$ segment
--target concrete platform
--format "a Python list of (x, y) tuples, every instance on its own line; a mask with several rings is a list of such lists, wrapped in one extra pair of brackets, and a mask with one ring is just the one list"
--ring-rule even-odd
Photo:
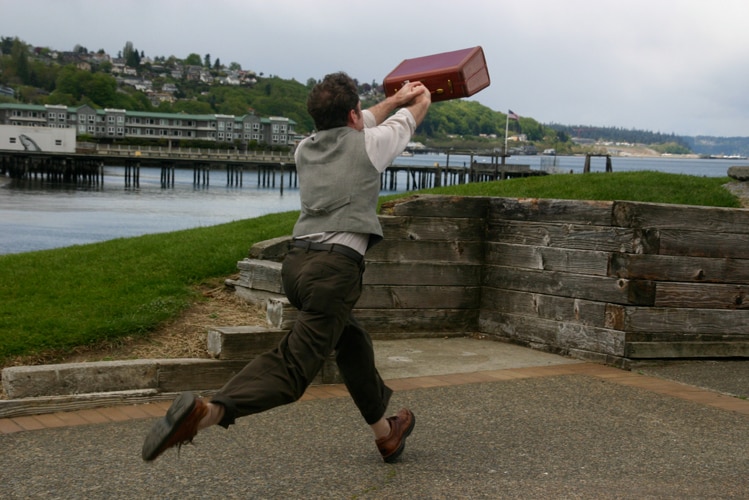
[(378, 499), (383, 498), (591, 498), (744, 498), (749, 497), (749, 401), (657, 376), (577, 361), (512, 345), (469, 339), (377, 342), (377, 353), (383, 376), (395, 391), (390, 411), (406, 405), (416, 413), (417, 424), (399, 464), (384, 464), (376, 451), (372, 437), (343, 386), (312, 386), (300, 402), (239, 420), (231, 429), (211, 428), (197, 436), (194, 445), (170, 451), (153, 463), (143, 463), (139, 456), (143, 438), (157, 416), (164, 415), (169, 401), (5, 419), (0, 419), (0, 481), (4, 498), (334, 498)]

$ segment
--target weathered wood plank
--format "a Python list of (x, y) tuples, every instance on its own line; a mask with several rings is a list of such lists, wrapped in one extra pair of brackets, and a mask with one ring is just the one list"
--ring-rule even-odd
[(484, 224), (483, 219), (476, 217), (466, 218), (447, 217), (441, 216), (422, 217), (410, 216), (392, 216), (382, 215), (378, 217), (383, 230), (384, 239), (401, 241), (420, 240), (453, 241), (458, 239), (464, 242), (483, 240)]
[(659, 248), (658, 254), (669, 255), (703, 257), (745, 259), (749, 259), (749, 234), (725, 233), (714, 231), (709, 232), (686, 230), (672, 230), (660, 229)]
[(196, 391), (203, 390), (213, 390), (221, 388), (228, 380), (239, 372), (246, 365), (247, 361), (200, 360), (200, 362), (180, 363), (173, 363), (161, 366), (159, 370), (159, 390), (170, 392), (178, 392), (192, 390)]
[(12, 366), (2, 369), (2, 382), (4, 391), (9, 398), (24, 398), (60, 395), (75, 393), (87, 393), (156, 388), (158, 384), (158, 372), (161, 360), (136, 360), (101, 361), (93, 362), (55, 364), (47, 365)]
[(608, 274), (610, 252), (606, 252), (546, 247), (489, 242), (486, 246), (485, 263), (492, 265), (554, 271), (563, 271), (578, 274), (585, 274), (605, 276)]
[(483, 197), (450, 196), (442, 195), (424, 195), (420, 194), (383, 203), (380, 212), (385, 215), (431, 217), (429, 216), (466, 218), (482, 218), (486, 216), (489, 198)]
[(282, 263), (264, 260), (250, 259), (243, 259), (236, 264), (240, 272), (238, 283), (247, 288), (266, 291), (274, 293), (283, 293), (283, 287), (281, 279), (281, 271)]
[(496, 220), (487, 222), (487, 241), (523, 245), (531, 245), (543, 247), (556, 247), (583, 250), (632, 253), (636, 252), (635, 243), (635, 233), (633, 229), (605, 226), (599, 226), (572, 224), (559, 224)]
[(482, 315), (487, 311), (506, 312), (528, 316), (536, 316), (543, 319), (570, 322), (576, 322), (584, 325), (610, 328), (606, 323), (606, 303), (596, 302), (573, 298), (563, 297), (488, 287), (482, 289), (481, 303)]
[(562, 222), (608, 226), (612, 225), (612, 215), (613, 201), (587, 201), (529, 198), (491, 198), (489, 202), (489, 210), (487, 217), (490, 221), (494, 219), (505, 219), (530, 222)]
[(642, 307), (609, 305), (604, 327), (625, 331), (629, 333), (674, 333), (680, 335), (692, 334), (707, 335), (725, 335), (732, 334), (749, 336), (749, 310), (695, 309), (664, 307)]
[(627, 331), (626, 336), (627, 342), (686, 342), (722, 342), (749, 341), (749, 335), (745, 334), (730, 334), (708, 333), (692, 333), (670, 332), (631, 332)]
[(695, 231), (703, 231), (715, 234), (720, 233), (738, 233), (749, 234), (749, 209), (741, 209), (684, 205), (647, 203), (624, 201), (615, 201), (613, 209), (613, 224), (618, 226), (636, 228), (682, 229)]
[[(352, 313), (361, 326), (373, 334), (406, 333), (412, 337), (416, 331), (420, 337), (425, 332), (439, 333), (472, 332), (476, 331), (479, 312), (478, 308), (467, 309), (463, 308), (361, 308), (357, 306)], [(267, 312), (268, 320), (272, 327), (282, 329), (291, 328), (299, 313), (285, 298), (269, 302)], [(379, 338), (387, 338), (380, 335)]]
[(236, 326), (234, 327), (216, 327), (208, 331), (207, 338), (207, 352), (216, 359), (227, 360), (248, 360), (277, 346), (279, 342), (288, 331), (257, 326)]
[(479, 309), (354, 309), (353, 315), (362, 326), (371, 333), (424, 332), (456, 332), (471, 333), (477, 330)]
[(474, 309), (478, 307), (479, 300), (481, 293), (481, 288), (477, 286), (390, 286), (377, 285), (364, 286), (362, 295), (356, 305), (356, 309), (385, 309), (394, 308), (419, 309), (423, 308), (434, 309), (438, 308), (455, 309)]
[(418, 285), (449, 286), (476, 286), (480, 284), (481, 278), (481, 265), (477, 264), (450, 263), (438, 264), (427, 262), (406, 262), (402, 263), (378, 262), (368, 262), (363, 278), (364, 285)]
[(251, 259), (266, 260), (281, 262), (288, 252), (290, 243), (292, 239), (291, 235), (288, 235), (280, 237), (255, 243), (250, 249), (247, 256)]
[(609, 302), (628, 305), (653, 305), (655, 301), (655, 287), (653, 282), (596, 276), (582, 275), (552, 271), (543, 271), (497, 266), (486, 266), (484, 270), (484, 285), (492, 287), (582, 299), (600, 302)]
[(629, 279), (641, 279), (661, 281), (700, 282), (709, 283), (736, 283), (749, 284), (749, 261), (740, 259), (691, 257), (687, 256), (651, 255), (641, 255), (615, 253), (610, 256), (609, 275)]
[(226, 284), (234, 288), (236, 295), (241, 299), (251, 304), (262, 306), (266, 304), (268, 300), (285, 297), (285, 294), (268, 292), (263, 290), (257, 290), (243, 286), (241, 282), (237, 281), (231, 281), (227, 280)]
[(625, 336), (624, 332), (562, 321), (549, 320), (536, 317), (496, 312), (487, 312), (481, 316), (479, 323), (479, 331), (483, 333), (500, 335), (523, 343), (547, 345), (559, 350), (570, 349), (578, 349), (598, 353), (616, 356), (622, 356), (625, 351)]
[(655, 359), (678, 358), (708, 358), (731, 357), (749, 357), (749, 341), (723, 342), (709, 342), (702, 341), (698, 342), (628, 342), (625, 357), (636, 359)]
[[(364, 287), (362, 295), (356, 305), (356, 310), (367, 309), (474, 309), (478, 307), (481, 290), (478, 286), (474, 287), (404, 286), (390, 286), (373, 285)], [(297, 311), (286, 298), (269, 299), (266, 311), (269, 322), (275, 329), (279, 329), (281, 322), (296, 319)], [(263, 327), (253, 327), (259, 329)], [(240, 327), (244, 329), (249, 327)]]
[(452, 241), (396, 241), (387, 239), (373, 247), (367, 252), (366, 259), (367, 263), (374, 262), (415, 262), (424, 261), (480, 264), (483, 258), (483, 243), (479, 241), (456, 240)]
[(266, 305), (266, 317), (269, 327), (282, 330), (289, 330), (298, 316), (298, 310), (290, 304), (289, 300), (285, 297), (278, 297), (276, 298), (269, 298)]
[(749, 285), (725, 284), (666, 282), (657, 282), (654, 306), (659, 307), (684, 308), (724, 309), (749, 309)]

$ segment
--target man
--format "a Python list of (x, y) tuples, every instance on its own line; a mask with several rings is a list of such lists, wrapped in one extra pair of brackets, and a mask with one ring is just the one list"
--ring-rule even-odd
[(376, 212), (380, 186), (380, 175), (406, 147), (416, 128), (423, 120), (431, 103), (430, 91), (419, 82), (407, 83), (394, 95), (362, 112), (355, 82), (345, 73), (329, 74), (311, 90), (307, 103), (308, 111), (314, 120), (318, 132), (300, 143), (295, 154), (300, 186), (301, 214), (294, 228), (292, 246), (282, 266), (282, 278), (285, 292), (290, 301), (299, 311), (298, 320), (276, 348), (256, 358), (234, 377), (209, 401), (198, 399), (191, 393), (182, 393), (173, 403), (164, 417), (156, 422), (143, 444), (143, 460), (152, 461), (169, 448), (191, 442), (198, 431), (212, 425), (230, 426), (238, 418), (299, 400), (331, 352), (335, 351), (337, 364), (348, 390), (364, 419), (373, 431), (377, 447), (386, 463), (399, 458), (415, 423), (413, 412), (403, 408), (394, 416), (384, 418), (392, 391), (384, 383), (376, 369), (371, 338), (350, 314), (361, 293), (365, 251), (383, 238)]

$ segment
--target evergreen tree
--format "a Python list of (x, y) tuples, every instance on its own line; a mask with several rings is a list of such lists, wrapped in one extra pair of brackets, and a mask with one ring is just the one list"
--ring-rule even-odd
[(13, 42), (11, 52), (12, 60), (15, 66), (17, 76), (21, 83), (26, 84), (30, 83), (30, 69), (26, 45), (17, 38)]

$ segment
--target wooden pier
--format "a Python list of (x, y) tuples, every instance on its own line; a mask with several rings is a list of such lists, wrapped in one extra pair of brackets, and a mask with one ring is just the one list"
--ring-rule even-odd
[(398, 191), (398, 174), (404, 172), (406, 180), (406, 191), (416, 190), (477, 182), (484, 182), (530, 176), (547, 175), (545, 171), (532, 170), (529, 165), (487, 164), (474, 162), (469, 167), (453, 167), (440, 165), (428, 166), (392, 165), (382, 174), (381, 190)]
[(198, 186), (209, 186), (212, 172), (226, 172), (226, 186), (242, 187), (245, 172), (256, 171), (258, 176), (258, 186), (275, 188), (278, 175), (281, 190), (287, 173), (290, 188), (297, 185), (296, 172), (293, 157), (290, 153), (219, 151), (194, 148), (174, 149), (170, 148), (105, 147), (100, 146), (94, 149), (82, 149), (74, 153), (59, 153), (16, 151), (0, 151), (0, 175), (7, 175), (14, 179), (83, 185), (98, 185), (104, 182), (104, 165), (109, 169), (123, 168), (125, 187), (139, 187), (141, 168), (159, 168), (162, 189), (174, 187), (176, 169), (193, 170), (193, 185)]
[[(0, 175), (7, 175), (14, 179), (39, 180), (44, 182), (100, 186), (104, 181), (104, 168), (123, 168), (125, 187), (137, 188), (140, 184), (140, 169), (144, 167), (160, 169), (161, 188), (174, 188), (176, 169), (193, 170), (193, 185), (204, 187), (210, 186), (212, 172), (224, 172), (226, 186), (243, 187), (245, 173), (256, 172), (257, 186), (282, 190), (298, 187), (296, 167), (292, 153), (222, 151), (187, 148), (181, 149), (127, 146), (98, 148), (82, 149), (75, 153), (59, 153), (0, 151)], [(394, 164), (381, 174), (381, 190), (396, 191), (404, 189), (397, 184), (405, 178), (407, 191), (475, 182), (482, 182), (546, 174), (542, 171), (532, 170), (529, 165), (512, 165), (500, 163), (497, 156), (492, 157), (490, 163), (474, 161), (472, 156), (469, 165), (451, 166), (449, 154), (445, 165), (422, 166)]]

